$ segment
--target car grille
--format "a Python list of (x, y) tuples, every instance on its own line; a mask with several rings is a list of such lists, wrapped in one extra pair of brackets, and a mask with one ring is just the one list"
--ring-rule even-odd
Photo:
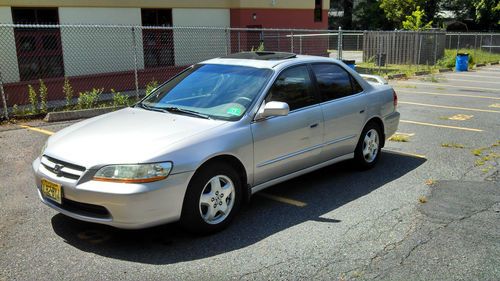
[(63, 161), (44, 155), (41, 160), (41, 164), (49, 171), (54, 174), (58, 177), (69, 178), (67, 179), (77, 180), (83, 175), (86, 169), (84, 167)]
[(84, 216), (98, 218), (107, 219), (105, 218), (110, 218), (110, 213), (105, 207), (97, 205), (79, 202), (67, 199), (68, 198), (62, 198), (62, 205), (56, 202), (49, 199), (50, 203), (60, 208), (73, 213)]

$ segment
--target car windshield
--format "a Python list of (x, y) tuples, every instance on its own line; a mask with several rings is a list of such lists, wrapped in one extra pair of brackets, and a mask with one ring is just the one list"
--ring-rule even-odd
[(271, 75), (272, 70), (240, 66), (203, 64), (197, 65), (183, 72), (154, 91), (139, 104), (144, 108), (152, 110), (164, 110), (173, 113), (209, 118), (229, 120), (238, 120), (249, 108)]

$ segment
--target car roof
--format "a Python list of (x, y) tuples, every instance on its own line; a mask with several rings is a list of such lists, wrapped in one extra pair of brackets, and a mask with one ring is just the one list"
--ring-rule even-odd
[(202, 64), (209, 64), (232, 65), (236, 65), (249, 67), (273, 69), (278, 69), (286, 67), (290, 65), (299, 63), (322, 62), (339, 62), (339, 60), (327, 57), (304, 55), (297, 55), (292, 53), (274, 52), (245, 52), (228, 55), (228, 56), (211, 59), (199, 63)]

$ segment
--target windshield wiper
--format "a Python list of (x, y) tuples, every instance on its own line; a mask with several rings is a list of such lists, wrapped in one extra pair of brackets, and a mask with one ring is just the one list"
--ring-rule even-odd
[(155, 111), (159, 112), (180, 113), (186, 114), (201, 118), (207, 119), (211, 119), (209, 115), (186, 109), (184, 109), (177, 107), (156, 107), (145, 105), (144, 103), (140, 103), (137, 105), (147, 110)]
[(144, 109), (153, 111), (162, 112), (167, 112), (167, 111), (163, 109), (150, 106), (144, 104), (144, 103), (140, 103), (136, 105)]
[(171, 113), (181, 113), (190, 115), (206, 119), (210, 119), (210, 116), (199, 112), (186, 109), (184, 109), (177, 107), (164, 107), (160, 108), (156, 108), (162, 110), (167, 111)]

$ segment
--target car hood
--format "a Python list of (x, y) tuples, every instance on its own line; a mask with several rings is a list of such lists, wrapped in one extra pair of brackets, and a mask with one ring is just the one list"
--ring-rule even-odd
[(150, 111), (137, 108), (127, 108), (100, 116), (77, 123), (58, 132), (50, 138), (45, 154), (54, 158), (71, 163), (84, 166), (88, 168), (96, 165), (142, 163), (170, 160), (162, 159), (162, 155), (174, 144), (183, 140), (227, 123), (227, 121), (205, 119), (183, 115)]

